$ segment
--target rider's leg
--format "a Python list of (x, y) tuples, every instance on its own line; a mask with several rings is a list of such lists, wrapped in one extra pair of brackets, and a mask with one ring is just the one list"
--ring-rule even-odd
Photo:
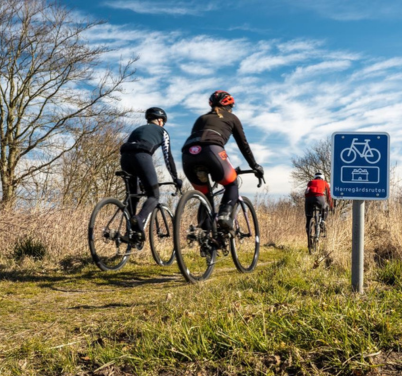
[(314, 197), (306, 197), (305, 200), (305, 207), (306, 225), (306, 232), (308, 235), (309, 225), (313, 215), (313, 211), (314, 201), (315, 203)]
[(233, 230), (233, 222), (232, 215), (233, 209), (239, 197), (239, 192), (237, 180), (237, 174), (231, 163), (225, 150), (219, 146), (211, 145), (211, 151), (213, 152), (215, 164), (211, 174), (212, 178), (220, 184), (224, 186), (225, 190), (220, 204), (218, 216), (218, 223), (221, 229), (229, 231)]
[[(209, 185), (208, 170), (204, 163), (205, 157), (203, 151), (204, 147), (198, 149), (194, 149), (200, 152), (196, 154), (191, 153), (187, 150), (184, 150), (182, 157), (183, 170), (186, 176), (192, 185), (194, 189), (199, 191), (205, 195), (212, 206), (213, 206), (213, 198), (211, 193), (209, 190)], [(197, 225), (204, 230), (210, 230), (212, 226), (207, 213), (204, 206), (200, 205), (198, 210), (197, 217)]]
[(152, 156), (147, 153), (136, 153), (133, 160), (137, 174), (145, 190), (147, 198), (137, 215), (131, 218), (131, 222), (133, 229), (141, 235), (139, 240), (145, 240), (145, 236), (144, 227), (147, 219), (159, 202), (160, 193), (159, 192), (159, 186), (157, 174), (154, 166)]
[[(131, 176), (129, 180), (128, 187), (129, 193), (133, 195), (138, 193), (138, 177), (136, 176), (136, 172), (133, 165), (133, 158), (132, 154), (125, 153), (121, 157), (120, 162), (122, 170), (128, 172)], [(128, 209), (129, 211), (130, 217), (135, 215), (138, 202), (138, 198), (130, 198)]]

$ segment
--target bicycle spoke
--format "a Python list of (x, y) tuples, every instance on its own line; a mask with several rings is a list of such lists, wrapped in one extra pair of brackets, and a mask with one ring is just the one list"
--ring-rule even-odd
[(247, 198), (243, 196), (243, 203), (238, 202), (235, 207), (233, 212), (234, 224), (234, 236), (231, 240), (231, 249), (233, 260), (238, 270), (243, 273), (250, 272), (255, 269), (258, 260), (260, 243), (259, 234), (259, 228), (256, 214), (251, 201)]
[(153, 212), (151, 218), (149, 235), (150, 237), (150, 245), (152, 254), (155, 261), (158, 265), (164, 266), (168, 266), (172, 264), (175, 258), (173, 239), (173, 215), (169, 208), (161, 204)]
[(214, 266), (216, 254), (216, 248), (213, 243), (212, 228), (214, 224), (211, 220), (209, 215), (210, 207), (204, 195), (198, 192), (191, 191), (183, 195), (178, 205), (175, 216), (175, 247), (177, 254), (177, 260), (181, 271), (186, 280), (193, 283), (207, 279), (212, 272)]
[(124, 266), (128, 259), (131, 247), (129, 244), (129, 228), (128, 217), (124, 205), (115, 199), (109, 198), (100, 202), (95, 208), (90, 220), (89, 231), (89, 244), (92, 256), (96, 264), (100, 269), (105, 271), (112, 270), (117, 270)]

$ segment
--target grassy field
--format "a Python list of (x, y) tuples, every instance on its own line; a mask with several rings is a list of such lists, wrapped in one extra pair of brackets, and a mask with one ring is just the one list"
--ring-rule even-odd
[(330, 264), (326, 258), (320, 263), (304, 249), (263, 247), (257, 271), (247, 275), (237, 273), (230, 257), (221, 259), (210, 280), (198, 285), (186, 285), (175, 264), (167, 268), (156, 267), (148, 254), (135, 258), (120, 272), (106, 273), (98, 271), (86, 257), (44, 268), (42, 263), (26, 260), (21, 266), (1, 270), (0, 289), (0, 375), (274, 375), (399, 375), (402, 371), (402, 360), (400, 349), (402, 342), (402, 269), (400, 261), (392, 261), (366, 275), (365, 295), (351, 293), (349, 271)]

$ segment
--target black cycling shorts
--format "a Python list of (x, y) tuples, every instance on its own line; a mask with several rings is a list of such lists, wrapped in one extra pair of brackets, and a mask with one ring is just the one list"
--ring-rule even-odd
[(232, 165), (224, 148), (217, 145), (192, 145), (183, 149), (182, 159), (183, 169), (185, 174), (195, 189), (200, 191), (206, 195), (208, 192), (208, 174), (210, 174), (213, 181), (217, 182), (222, 185), (226, 186), (236, 181), (237, 177), (237, 173)]

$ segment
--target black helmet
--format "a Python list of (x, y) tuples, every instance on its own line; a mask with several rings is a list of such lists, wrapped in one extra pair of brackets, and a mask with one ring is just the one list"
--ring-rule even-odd
[(218, 90), (211, 94), (210, 98), (209, 99), (209, 105), (212, 107), (217, 106), (228, 107), (226, 106), (233, 107), (235, 103), (235, 102), (234, 98), (227, 92), (226, 91)]
[(148, 109), (147, 109), (145, 113), (145, 118), (149, 121), (155, 119), (162, 118), (165, 124), (167, 121), (167, 117), (166, 113), (163, 109), (156, 107), (152, 107)]

